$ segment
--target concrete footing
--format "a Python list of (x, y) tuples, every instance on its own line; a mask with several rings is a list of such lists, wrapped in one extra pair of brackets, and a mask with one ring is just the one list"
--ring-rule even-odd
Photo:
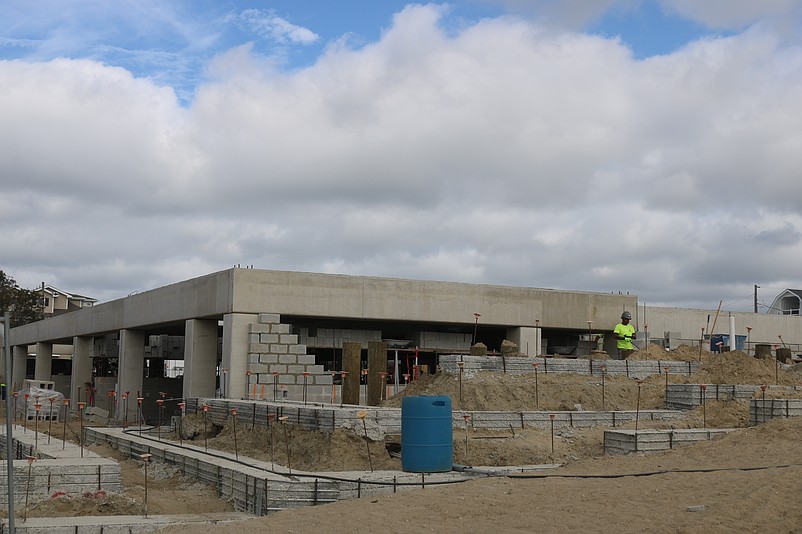
[[(80, 447), (68, 442), (62, 445), (61, 441), (51, 440), (50, 445), (46, 443), (47, 435), (41, 433), (37, 436), (29, 430), (24, 431), (23, 427), (16, 426), (12, 429), (13, 435), (13, 448), (15, 452), (14, 471), (14, 503), (24, 503), (27, 491), (30, 502), (46, 499), (56, 492), (63, 492), (69, 495), (78, 495), (89, 492), (119, 493), (122, 489), (120, 466), (117, 462), (99, 456), (88, 450), (83, 450), (83, 458)], [(7, 507), (7, 484), (0, 484), (0, 501), (3, 507)], [(3, 461), (0, 470), (0, 479), (6, 480), (7, 466)], [(7, 436), (3, 433), (0, 437), (0, 450), (5, 451)], [(27, 457), (35, 458), (29, 468)]]
[(596, 375), (601, 376), (603, 366), (607, 375), (621, 375), (633, 378), (644, 378), (651, 375), (664, 374), (667, 368), (669, 374), (691, 374), (699, 368), (699, 361), (647, 360), (633, 360), (548, 358), (534, 357), (502, 356), (442, 355), (439, 359), (440, 370), (454, 374), (459, 373), (459, 364), (462, 363), (464, 373), (473, 373), (481, 371), (488, 371), (514, 374), (535, 373), (534, 363), (538, 363), (538, 373), (563, 373)]
[[(143, 516), (101, 516), (30, 518), (25, 521), (15, 520), (15, 534), (138, 534), (155, 531), (174, 525), (209, 524), (224, 524), (252, 519), (250, 515), (239, 513), (222, 513), (220, 514)], [(7, 523), (2, 525), (7, 528)], [(7, 529), (3, 528), (2, 533)]]
[(750, 425), (754, 426), (774, 418), (785, 418), (802, 416), (802, 399), (752, 399), (750, 402)]
[(708, 440), (732, 431), (735, 429), (690, 429), (650, 430), (608, 430), (604, 432), (604, 450), (605, 454), (621, 455), (636, 452), (656, 452), (668, 450), (684, 445), (700, 441)]
[[(762, 390), (760, 385), (711, 384), (707, 384), (704, 391), (699, 384), (669, 384), (666, 391), (666, 408), (681, 409), (692, 409), (702, 404), (702, 400), (709, 401), (749, 401), (756, 395), (760, 395)], [(802, 386), (790, 386), (768, 385), (765, 390), (771, 392), (790, 392), (799, 391), (802, 395)]]
[[(402, 414), (400, 408), (386, 408), (363, 406), (342, 406), (323, 404), (271, 403), (273, 402), (205, 398), (207, 399), (187, 399), (187, 413), (194, 413), (201, 405), (209, 405), (208, 416), (210, 422), (220, 426), (224, 425), (232, 410), (236, 408), (240, 423), (267, 426), (268, 415), (287, 416), (289, 424), (297, 425), (308, 430), (331, 432), (339, 428), (353, 431), (361, 436), (364, 431), (357, 412), (364, 411), (368, 414), (365, 420), (369, 437), (376, 440), (382, 439), (387, 435), (397, 435), (401, 433)], [(586, 428), (596, 426), (615, 426), (635, 420), (636, 410), (619, 411), (558, 411), (554, 412), (536, 411), (454, 411), (452, 415), (452, 428), (465, 428), (465, 416), (470, 415), (470, 428), (505, 431), (511, 428), (551, 428), (550, 414), (554, 414), (554, 428)], [(678, 420), (686, 417), (686, 413), (678, 410), (640, 410), (640, 420)]]
[[(261, 515), (289, 508), (318, 505), (334, 501), (422, 488), (429, 486), (461, 482), (475, 477), (477, 473), (467, 472), (425, 473), (408, 473), (397, 471), (367, 471), (340, 473), (315, 473), (292, 470), (278, 464), (250, 459), (237, 460), (233, 454), (210, 450), (206, 452), (204, 448), (161, 441), (146, 433), (126, 432), (119, 429), (93, 428), (87, 430), (87, 440), (109, 444), (123, 454), (135, 457), (143, 453), (152, 454), (152, 461), (165, 463), (179, 467), (184, 475), (215, 486), (221, 498), (230, 499), (238, 511)], [(530, 470), (554, 467), (555, 466), (531, 466)]]

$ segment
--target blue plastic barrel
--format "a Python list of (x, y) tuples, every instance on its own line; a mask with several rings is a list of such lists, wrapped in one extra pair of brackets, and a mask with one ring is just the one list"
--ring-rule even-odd
[(423, 473), (428, 472), (446, 472), (452, 470), (453, 456), (453, 441), (451, 399), (447, 396), (409, 396), (402, 399), (402, 427), (401, 431), (402, 469), (407, 472)]

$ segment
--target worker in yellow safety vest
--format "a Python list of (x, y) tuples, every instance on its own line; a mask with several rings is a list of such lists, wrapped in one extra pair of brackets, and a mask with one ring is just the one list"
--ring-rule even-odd
[(624, 311), (621, 316), (621, 322), (617, 324), (614, 330), (613, 336), (617, 341), (618, 355), (619, 359), (626, 359), (634, 350), (634, 345), (632, 344), (632, 340), (636, 339), (636, 333), (634, 328), (630, 323), (632, 317), (630, 311)]

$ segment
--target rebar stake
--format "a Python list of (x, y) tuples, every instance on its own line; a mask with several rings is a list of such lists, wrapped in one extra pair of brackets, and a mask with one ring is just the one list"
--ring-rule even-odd
[(341, 382), (340, 403), (340, 407), (344, 406), (343, 405), (345, 389), (346, 380), (349, 373), (346, 371), (342, 371), (340, 372), (341, 378)]
[(144, 399), (143, 397), (137, 397), (137, 403), (138, 411), (137, 418), (139, 422), (139, 435), (141, 436), (142, 432), (142, 428), (144, 420), (142, 408), (142, 404)]
[(235, 451), (235, 459), (238, 460), (238, 454), (237, 431), (237, 409), (230, 409), (230, 413), (233, 418), (234, 445)]
[(639, 419), (639, 415), (640, 397), (641, 390), (642, 380), (637, 380), (637, 386), (638, 390), (637, 391), (636, 414), (635, 428), (636, 438), (637, 442), (637, 435)]
[(128, 400), (129, 392), (126, 392), (122, 395), (123, 399), (124, 423), (124, 428), (127, 427), (128, 407)]
[(35, 404), (35, 440), (34, 455), (38, 454), (38, 422), (40, 414), (41, 405), (38, 401)]
[(179, 441), (180, 445), (183, 445), (183, 436), (182, 434), (183, 420), (185, 416), (185, 412), (186, 402), (179, 402), (177, 405), (180, 411), (180, 420), (178, 426), (176, 430), (179, 437)]
[(28, 468), (26, 488), (25, 504), (23, 518), (23, 522), (27, 522), (27, 514), (29, 495), (30, 491), (32, 468), (32, 464), (37, 459), (33, 456), (27, 456)]
[(359, 419), (361, 419), (363, 427), (368, 457), (369, 463), (370, 471), (373, 472), (372, 460), (367, 431), (366, 424), (366, 420), (367, 412), (363, 410), (360, 410), (357, 415)]
[(469, 465), (468, 444), (469, 440), (468, 429), (469, 425), (469, 421), (471, 418), (471, 414), (463, 414), (463, 418), (465, 422), (465, 461), (466, 465)]
[(27, 425), (28, 411), (27, 412), (28, 404), (28, 400), (30, 396), (30, 394), (25, 392), (24, 397), (25, 401), (24, 406), (23, 430), (23, 433), (26, 433), (27, 429)]
[(205, 451), (208, 452), (208, 438), (207, 421), (208, 405), (204, 404), (202, 408), (204, 419), (204, 443)]
[(551, 449), (552, 455), (554, 452), (554, 422), (555, 416), (554, 412), (549, 414), (551, 433)]
[(601, 376), (602, 396), (602, 411), (606, 411), (605, 394), (605, 383), (606, 369), (606, 365), (602, 364), (600, 367)]
[(387, 388), (387, 382), (386, 378), (388, 373), (381, 371), (378, 372), (379, 380), (381, 384), (380, 393), (380, 397), (379, 402), (382, 402), (387, 399), (387, 394), (386, 396)]
[[(702, 353), (704, 341), (704, 334), (705, 328), (701, 326), (700, 348), (699, 353), (699, 360), (701, 363), (702, 357)], [(712, 341), (712, 336), (711, 338), (711, 343)], [(709, 315), (708, 318), (709, 320)]]
[(459, 370), (459, 387), (458, 391), (459, 397), (459, 403), (458, 401), (459, 410), (462, 411), (462, 405), (463, 381), (464, 361), (458, 362)]
[(271, 467), (271, 471), (275, 471), (274, 462), (274, 426), (273, 424), (275, 419), (275, 415), (268, 413), (267, 418), (268, 418), (268, 422), (270, 437), (270, 449)]
[(280, 424), (282, 424), (286, 450), (287, 458), (287, 465), (289, 474), (291, 475), (291, 465), (290, 448), (288, 438), (286, 421), (288, 420), (288, 416), (283, 416), (279, 417)]
[(65, 450), (66, 439), (67, 421), (68, 414), (69, 410), (70, 399), (63, 399), (64, 409), (63, 432), (62, 446), (62, 450)]
[(84, 457), (84, 453), (83, 424), (83, 411), (86, 404), (85, 402), (79, 402), (78, 405), (79, 409), (80, 427), (80, 434), (79, 438), (81, 459)]
[(144, 509), (143, 511), (145, 519), (148, 517), (148, 465), (153, 454), (146, 453), (144, 454), (140, 454), (140, 458), (142, 459), (144, 466)]
[(164, 403), (164, 399), (157, 399), (156, 401), (158, 409), (159, 415), (158, 419), (157, 436), (159, 441), (161, 441), (161, 430), (163, 418)]
[(54, 396), (49, 398), (50, 405), (50, 409), (48, 421), (48, 446), (51, 442), (52, 427), (53, 411), (53, 404), (55, 400)]
[(703, 411), (703, 428), (706, 428), (706, 392), (707, 386), (706, 384), (702, 384), (700, 385), (701, 393), (701, 400)]
[(106, 392), (107, 395), (108, 405), (107, 426), (111, 427), (111, 421), (113, 417), (112, 400), (113, 389)]

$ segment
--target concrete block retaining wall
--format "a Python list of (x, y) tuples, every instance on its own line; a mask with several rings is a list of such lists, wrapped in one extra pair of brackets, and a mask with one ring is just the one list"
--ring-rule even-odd
[(708, 440), (720, 435), (733, 431), (733, 429), (711, 429), (653, 430), (605, 430), (604, 435), (604, 454), (626, 454), (636, 452), (656, 452), (668, 450), (684, 445), (700, 441)]
[[(223, 524), (241, 521), (253, 518), (244, 514), (232, 513), (186, 515), (130, 516), (97, 516), (29, 518), (25, 521), (15, 520), (15, 534), (140, 534), (158, 530), (175, 525), (184, 525)], [(7, 532), (9, 522), (5, 519), (0, 528), (0, 534)]]
[[(30, 480), (29, 501), (43, 500), (58, 492), (63, 492), (69, 495), (78, 495), (89, 492), (119, 493), (122, 489), (121, 472), (119, 464), (112, 460), (100, 457), (91, 451), (84, 450), (82, 457), (78, 446), (66, 442), (63, 449), (61, 442), (45, 445), (46, 435), (40, 433), (39, 440), (42, 445), (37, 448), (33, 432), (23, 432), (23, 428), (16, 426), (13, 431), (13, 447), (15, 452), (14, 471), (14, 503), (24, 503), (26, 490), (28, 486), (28, 463), (25, 459), (29, 456), (37, 458), (31, 465)], [(8, 484), (0, 484), (0, 501), (7, 505)], [(6, 480), (7, 468), (5, 460), (0, 467), (0, 479)], [(6, 440), (7, 436), (3, 433), (0, 437), (0, 448), (5, 454)]]
[[(287, 404), (244, 400), (240, 401), (219, 399), (187, 399), (187, 412), (192, 413), (201, 405), (206, 404), (210, 407), (208, 413), (209, 421), (220, 426), (224, 425), (233, 407), (238, 411), (238, 424), (267, 426), (267, 415), (288, 416), (287, 422), (310, 430), (330, 432), (337, 428), (348, 429), (362, 436), (364, 430), (357, 414), (361, 411), (367, 411), (366, 423), (369, 437), (375, 440), (383, 439), (387, 435), (397, 435), (401, 434), (402, 414), (401, 408), (386, 408), (351, 406)], [(560, 411), (554, 412), (532, 411), (509, 412), (475, 411), (453, 411), (452, 416), (452, 428), (465, 428), (465, 415), (470, 416), (468, 424), (474, 429), (505, 430), (527, 428), (551, 428), (550, 412), (555, 415), (554, 428), (586, 428), (596, 426), (614, 426), (635, 420), (636, 410), (604, 412), (588, 411)], [(640, 420), (677, 420), (685, 417), (685, 413), (677, 410), (640, 410)]]
[(802, 399), (752, 399), (750, 402), (750, 425), (754, 426), (774, 418), (785, 418), (802, 416)]
[(288, 508), (317, 505), (334, 501), (422, 488), (427, 485), (448, 483), (464, 480), (466, 476), (455, 472), (427, 474), (369, 471), (349, 473), (311, 473), (292, 470), (291, 477), (283, 476), (290, 473), (286, 467), (251, 459), (236, 460), (235, 455), (219, 451), (209, 451), (208, 455), (202, 448), (161, 441), (145, 432), (141, 436), (136, 432), (125, 432), (119, 429), (95, 428), (87, 430), (87, 439), (108, 444), (123, 454), (135, 458), (144, 453), (152, 454), (152, 461), (164, 463), (178, 467), (184, 475), (216, 487), (221, 498), (230, 499), (238, 511), (261, 515)]
[(298, 329), (300, 342), (311, 347), (336, 348), (341, 348), (344, 341), (360, 342), (363, 349), (367, 349), (369, 341), (382, 341), (382, 332), (379, 330), (357, 330), (351, 329), (317, 328), (310, 332), (310, 328), (302, 327)]
[(126, 434), (118, 429), (87, 428), (87, 440), (110, 445), (126, 456), (136, 458), (145, 453), (153, 455), (151, 461), (173, 465), (180, 468), (185, 476), (216, 487), (220, 497), (230, 499), (237, 510), (263, 516), (270, 512), (289, 508), (333, 502), (339, 499), (339, 487), (335, 482), (307, 479), (295, 480), (268, 471), (269, 464), (263, 469), (250, 466), (263, 463), (252, 460), (246, 465), (235, 460), (234, 455), (218, 452), (214, 455), (208, 455), (201, 451), (195, 451), (152, 439), (146, 434), (139, 438), (136, 432)]
[(538, 373), (565, 373), (595, 375), (601, 376), (603, 364), (607, 375), (622, 375), (632, 378), (643, 378), (656, 374), (664, 374), (667, 367), (669, 374), (691, 374), (699, 368), (699, 362), (693, 361), (631, 360), (548, 358), (541, 357), (442, 355), (439, 359), (440, 370), (450, 373), (459, 373), (460, 369), (459, 363), (463, 363), (463, 373), (487, 371), (516, 374), (535, 373), (534, 363), (538, 363)]
[[(702, 398), (706, 401), (747, 401), (752, 399), (755, 394), (761, 395), (762, 391), (760, 385), (707, 384), (704, 392), (699, 384), (669, 384), (666, 393), (666, 407), (677, 409), (691, 409), (702, 404)], [(771, 385), (766, 387), (767, 391), (802, 391), (802, 386), (783, 386)]]

